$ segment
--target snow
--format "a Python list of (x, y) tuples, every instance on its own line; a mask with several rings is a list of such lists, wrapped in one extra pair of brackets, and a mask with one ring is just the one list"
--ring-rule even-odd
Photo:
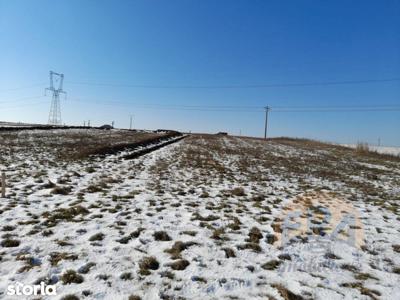
[[(84, 299), (126, 299), (131, 295), (137, 295), (144, 299), (184, 298), (189, 299), (216, 299), (234, 297), (241, 299), (285, 299), (278, 286), (306, 299), (368, 299), (365, 290), (378, 299), (395, 299), (400, 297), (399, 274), (394, 272), (394, 267), (400, 267), (400, 256), (395, 251), (400, 229), (399, 212), (395, 205), (399, 198), (400, 162), (356, 160), (350, 168), (348, 161), (335, 161), (328, 150), (311, 152), (301, 146), (289, 146), (279, 143), (229, 137), (192, 136), (133, 160), (124, 159), (132, 150), (104, 157), (94, 157), (78, 160), (58, 159), (56, 151), (52, 151), (41, 143), (35, 143), (42, 133), (34, 131), (30, 149), (18, 144), (7, 144), (14, 150), (2, 155), (1, 163), (13, 170), (7, 172), (10, 185), (7, 198), (1, 200), (0, 229), (3, 241), (5, 233), (22, 242), (16, 247), (0, 247), (0, 299), (17, 299), (4, 294), (8, 285), (17, 282), (32, 284), (41, 277), (53, 278), (57, 289), (57, 299), (72, 294)], [(335, 218), (340, 219), (344, 210), (356, 213), (362, 245), (350, 245), (334, 239), (320, 253), (309, 247), (310, 243), (293, 242), (282, 246), (281, 241), (269, 243), (266, 235), (280, 235), (276, 225), (290, 209), (305, 212), (308, 199), (315, 206), (322, 205), (334, 207)], [(178, 241), (195, 243), (179, 254), (190, 263), (184, 270), (173, 270), (170, 265), (176, 260), (167, 251)], [(46, 221), (62, 208), (67, 209), (78, 205), (85, 207), (89, 213), (75, 216), (71, 220), (59, 219), (49, 227)], [(67, 269), (78, 271), (90, 261), (96, 264), (83, 277), (83, 283), (63, 284), (61, 277)], [(263, 236), (258, 242), (261, 251), (240, 248), (249, 240), (249, 231), (256, 226)], [(159, 268), (146, 275), (140, 274), (140, 259), (153, 255), (159, 263)], [(28, 270), (20, 271), (27, 263), (16, 258), (24, 253), (40, 263)], [(77, 255), (76, 259), (63, 259), (52, 265), (49, 257), (56, 252)], [(44, 185), (50, 181), (61, 187), (70, 187), (71, 191), (65, 195), (52, 193), (52, 189)], [(325, 168), (331, 164), (341, 170), (343, 177), (330, 177)], [(366, 194), (356, 184), (373, 185), (379, 196)], [(154, 240), (155, 231), (165, 231), (171, 238), (167, 241)], [(268, 270), (261, 266), (273, 259), (281, 262), (280, 267)], [(285, 272), (283, 266), (289, 262), (300, 264), (300, 269)], [(140, 229), (144, 229), (139, 235), (121, 243), (121, 239)], [(364, 290), (342, 286), (359, 281)], [(104, 239), (90, 242), (90, 237), (103, 232)], [(355, 275), (366, 272), (371, 278), (356, 280)], [(329, 266), (320, 270), (309, 265), (316, 262)], [(232, 249), (236, 257), (227, 257), (224, 248)], [(120, 275), (131, 272), (131, 279), (121, 280)], [(232, 226), (235, 218), (241, 222), (236, 229)], [(336, 259), (327, 259), (327, 252), (336, 255)], [(14, 230), (4, 231), (5, 225), (14, 226)], [(375, 171), (379, 179), (368, 179)], [(91, 291), (90, 295), (83, 297), (82, 291)], [(342, 268), (345, 263), (357, 269)], [(94, 193), (90, 187), (102, 187)], [(290, 260), (280, 258), (284, 254), (289, 255)], [(302, 165), (301, 169), (296, 169), (296, 162)], [(42, 299), (53, 299), (45, 295)], [(67, 242), (63, 246), (58, 241)]]
[[(381, 146), (373, 145), (368, 145), (368, 146), (371, 151), (375, 151), (379, 153), (386, 154), (395, 155), (400, 156), (400, 147)], [(356, 148), (358, 146), (355, 144), (344, 144), (342, 145), (348, 147), (352, 148)]]

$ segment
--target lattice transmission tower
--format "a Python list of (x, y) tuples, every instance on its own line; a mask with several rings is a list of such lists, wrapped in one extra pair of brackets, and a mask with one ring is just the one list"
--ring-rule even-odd
[(49, 116), (48, 123), (48, 124), (53, 125), (61, 125), (62, 123), (61, 117), (60, 96), (62, 93), (66, 95), (66, 92), (62, 90), (63, 86), (63, 84), (64, 74), (60, 74), (52, 71), (50, 71), (50, 87), (45, 90), (46, 91), (48, 90), (52, 92), (52, 99)]

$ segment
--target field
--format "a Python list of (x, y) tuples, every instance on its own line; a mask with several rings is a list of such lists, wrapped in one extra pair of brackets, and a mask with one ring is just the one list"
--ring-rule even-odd
[(0, 299), (18, 299), (6, 295), (7, 286), (16, 283), (56, 285), (57, 296), (42, 299), (324, 299), (400, 299), (400, 158), (307, 140), (282, 138), (269, 140), (209, 135), (192, 135), (147, 154), (132, 159), (132, 152), (146, 148), (146, 142), (175, 138), (165, 133), (72, 129), (68, 130), (1, 132), (0, 163), (7, 171), (8, 189), (6, 198), (0, 198)]
[[(372, 151), (384, 154), (390, 154), (396, 156), (400, 156), (400, 147), (381, 146), (373, 145), (368, 145), (368, 148)], [(351, 148), (355, 148), (358, 146), (355, 144), (346, 144), (342, 146), (346, 146)]]

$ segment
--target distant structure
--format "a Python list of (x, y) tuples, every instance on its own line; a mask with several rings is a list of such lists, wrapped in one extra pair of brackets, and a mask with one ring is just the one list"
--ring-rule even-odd
[(99, 128), (103, 130), (109, 130), (113, 129), (113, 126), (108, 124), (105, 124), (99, 127)]
[[(63, 82), (64, 76), (65, 75), (50, 71), (50, 87), (45, 90), (46, 91), (48, 90), (52, 92), (52, 99), (49, 116), (48, 123), (48, 124), (53, 125), (61, 125), (62, 123), (61, 117), (60, 98), (60, 94), (62, 93), (66, 94), (66, 92), (62, 90), (63, 86)], [(55, 87), (54, 83), (58, 83), (58, 87)]]
[(226, 136), (229, 134), (226, 132), (219, 132), (215, 135), (222, 135)]

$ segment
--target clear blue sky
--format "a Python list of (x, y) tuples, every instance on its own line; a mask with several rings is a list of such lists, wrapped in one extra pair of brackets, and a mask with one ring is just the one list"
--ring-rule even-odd
[[(264, 114), (260, 112), (178, 110), (168, 109), (171, 105), (208, 106), (295, 106), (400, 104), (400, 81), (347, 85), (217, 89), (152, 88), (82, 85), (76, 82), (166, 86), (206, 86), (298, 83), (400, 78), (400, 1), (319, 1), (315, 0), (271, 1), (240, 0), (122, 1), (83, 0), (77, 1), (37, 1), (0, 0), (0, 120), (47, 123), (50, 99), (41, 97), (48, 82), (48, 71), (53, 70), (65, 74), (65, 89), (68, 93), (67, 101), (62, 100), (62, 118), (66, 124), (81, 124), (89, 118), (95, 126), (115, 120), (117, 127), (129, 127), (129, 114), (134, 114), (134, 127), (150, 129), (163, 128), (209, 132), (224, 131), (259, 136), (263, 135)], [(361, 140), (375, 144), (380, 136), (383, 144), (400, 146), (400, 112), (270, 113), (270, 134), (274, 136), (294, 136), (349, 143)]]

